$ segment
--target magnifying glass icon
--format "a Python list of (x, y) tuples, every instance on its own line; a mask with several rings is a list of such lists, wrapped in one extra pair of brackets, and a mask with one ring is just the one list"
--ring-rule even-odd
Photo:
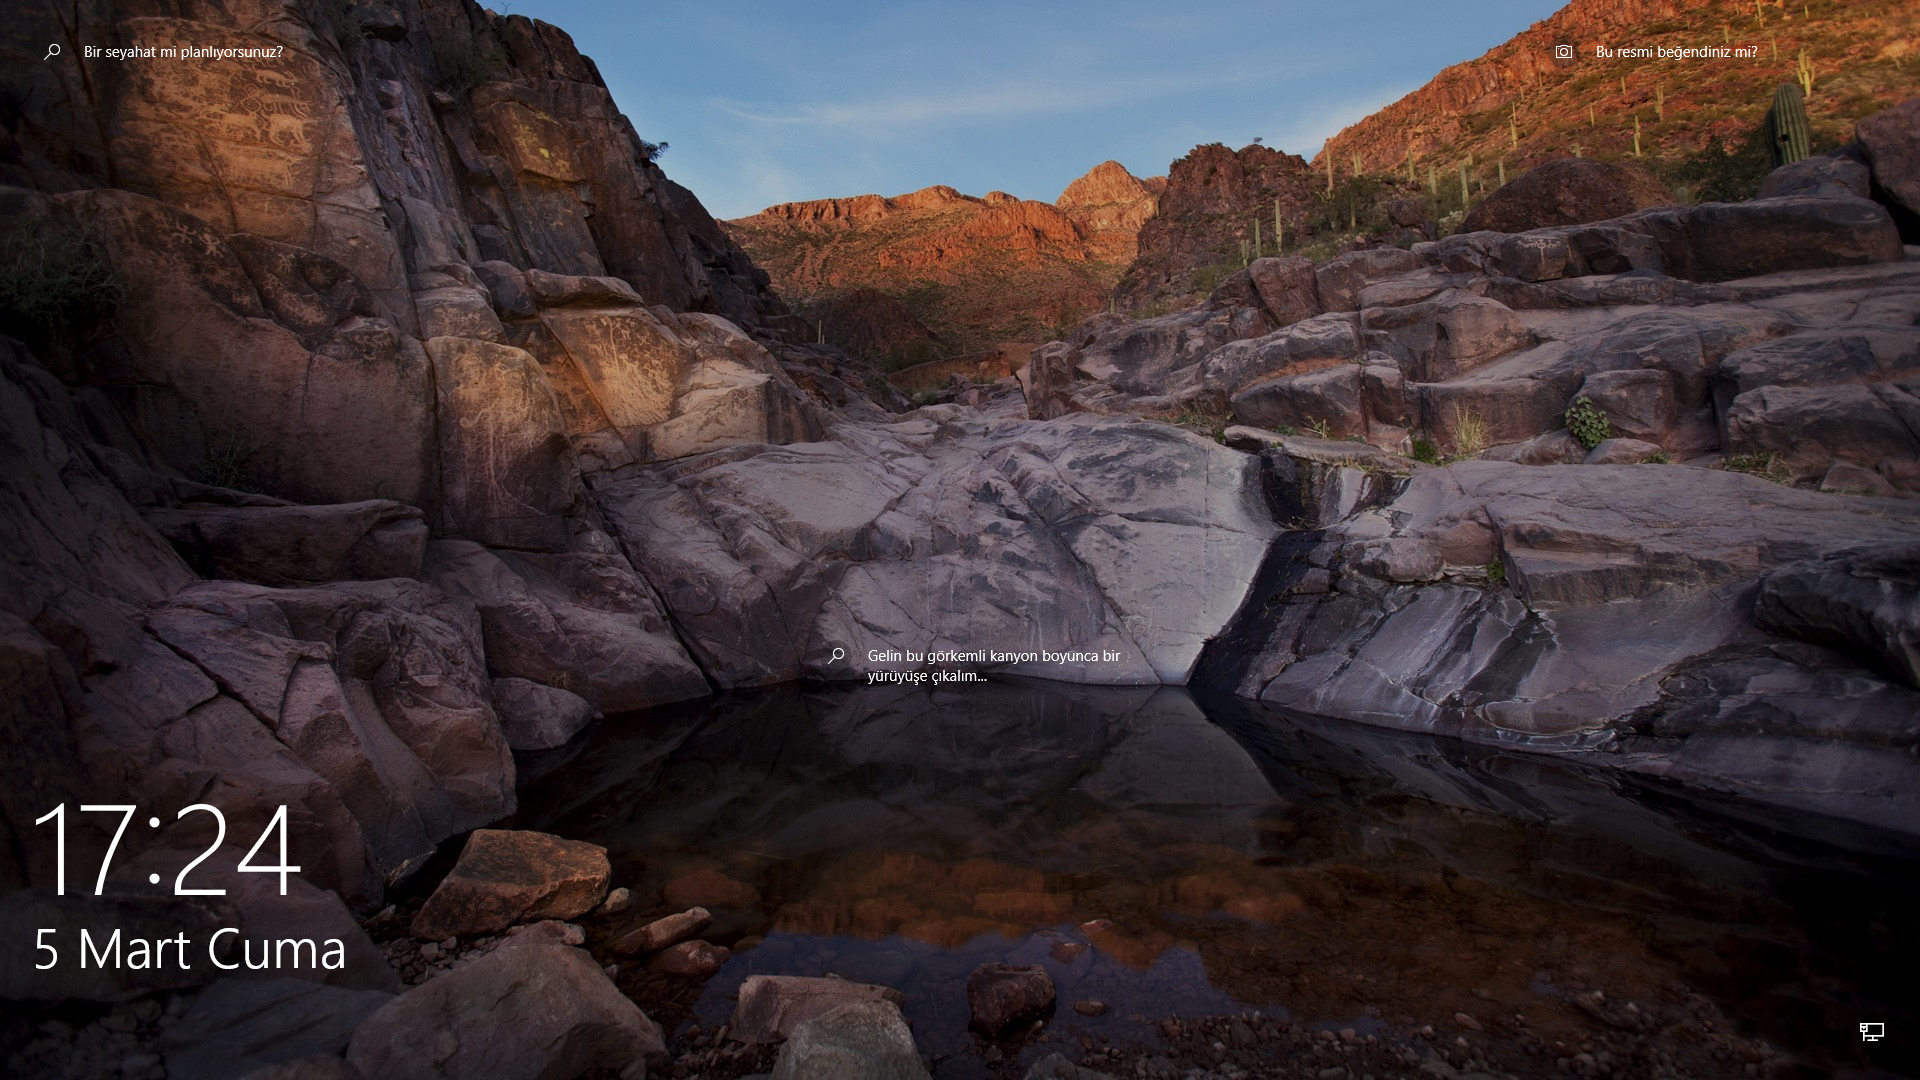
[(844, 659), (846, 654), (842, 648), (837, 647), (833, 649), (829, 662), (836, 662)]
[(61, 46), (57, 43), (49, 45), (48, 51), (45, 57), (43, 57), (43, 62), (48, 59), (58, 56), (62, 51)]

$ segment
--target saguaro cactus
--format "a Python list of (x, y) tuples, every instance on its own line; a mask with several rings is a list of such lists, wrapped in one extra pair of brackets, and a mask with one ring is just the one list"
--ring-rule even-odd
[(1814, 68), (1804, 47), (1799, 53), (1796, 68), (1796, 77), (1800, 84), (1805, 97), (1811, 97), (1814, 79)]
[(1806, 159), (1810, 156), (1810, 133), (1801, 88), (1794, 84), (1783, 84), (1775, 91), (1772, 106), (1766, 114), (1766, 128), (1776, 167)]

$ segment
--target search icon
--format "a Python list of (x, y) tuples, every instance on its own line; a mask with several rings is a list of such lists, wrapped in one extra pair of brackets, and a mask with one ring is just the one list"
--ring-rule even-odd
[(43, 62), (61, 54), (61, 47), (57, 42), (49, 45), (48, 51), (45, 57), (43, 57)]
[(837, 647), (833, 649), (829, 662), (836, 662), (844, 659), (846, 654), (842, 648)]

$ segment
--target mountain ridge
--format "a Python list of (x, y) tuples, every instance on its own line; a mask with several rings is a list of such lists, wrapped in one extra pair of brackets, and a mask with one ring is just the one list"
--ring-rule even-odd
[[(721, 223), (732, 238), (771, 276), (776, 291), (805, 317), (815, 317), (824, 339), (899, 364), (995, 346), (1003, 341), (1033, 339), (1100, 309), (1136, 252), (1138, 229), (1149, 219), (1166, 182), (1161, 176), (1142, 180), (1111, 159), (1072, 181), (1053, 204), (996, 191), (977, 197), (940, 184), (893, 196), (872, 194), (774, 204), (753, 215)], [(915, 325), (884, 331), (880, 325), (899, 314), (860, 306), (873, 295), (887, 296), (912, 314)], [(882, 342), (910, 342), (914, 347), (887, 348)]]

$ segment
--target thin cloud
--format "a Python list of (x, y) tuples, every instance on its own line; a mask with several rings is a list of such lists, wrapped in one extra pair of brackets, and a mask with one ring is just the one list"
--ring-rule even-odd
[(1263, 71), (1177, 79), (1133, 79), (1061, 86), (1004, 85), (936, 96), (905, 97), (887, 96), (880, 100), (803, 104), (784, 112), (730, 99), (713, 99), (712, 107), (729, 115), (758, 124), (783, 127), (862, 128), (923, 125), (946, 122), (992, 120), (1034, 115), (1080, 112), (1163, 96), (1248, 82), (1271, 76)]

